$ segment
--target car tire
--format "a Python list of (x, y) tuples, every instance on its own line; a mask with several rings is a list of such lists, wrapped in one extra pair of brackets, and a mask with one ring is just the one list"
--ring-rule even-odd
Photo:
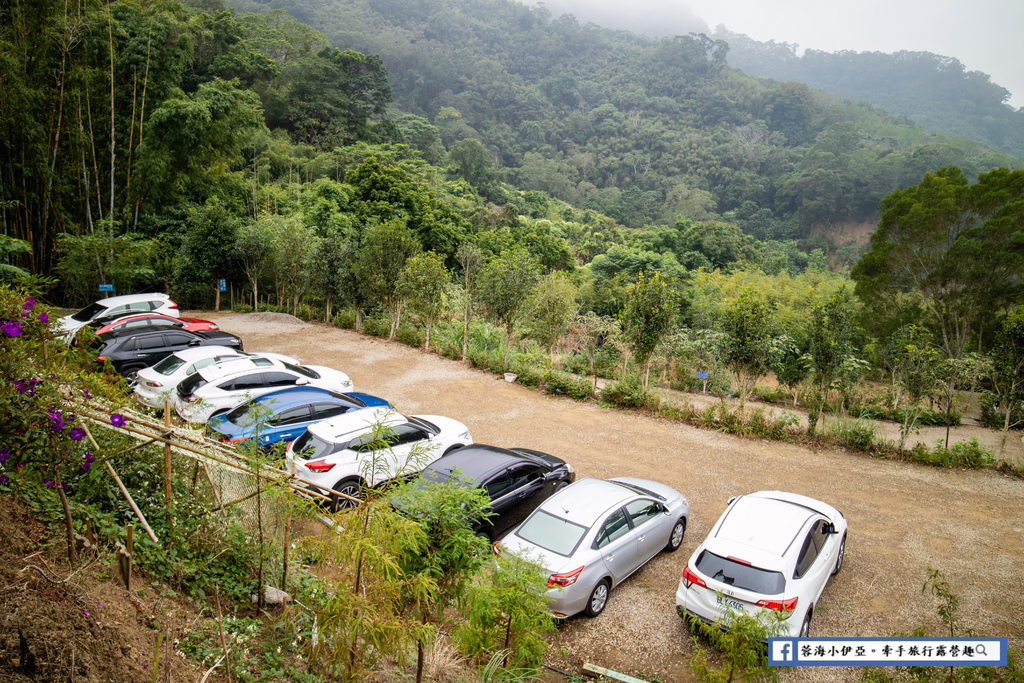
[(607, 603), (610, 590), (610, 581), (607, 579), (603, 579), (593, 588), (588, 599), (585, 611), (586, 616), (593, 618), (597, 616), (603, 612)]
[(803, 638), (809, 637), (809, 633), (811, 620), (811, 611), (809, 610), (806, 615), (800, 628), (800, 631), (798, 637)]
[(138, 373), (140, 370), (145, 368), (145, 366), (132, 366), (125, 369), (123, 375), (125, 382), (130, 389), (134, 389), (138, 382)]
[[(359, 479), (354, 477), (350, 477), (337, 482), (333, 487), (335, 491), (351, 496), (355, 498), (360, 498), (361, 483)], [(355, 508), (358, 504), (346, 498), (342, 498), (333, 494), (331, 496), (331, 510), (335, 512), (342, 510)]]
[(562, 490), (568, 486), (568, 482), (564, 481), (559, 481), (555, 486), (553, 490), (552, 494), (556, 493)]
[(667, 552), (675, 552), (681, 545), (685, 534), (686, 526), (686, 517), (681, 517), (676, 522), (672, 529), (669, 540), (664, 549)]
[(847, 536), (845, 532), (840, 543), (836, 561), (834, 568), (831, 573), (833, 576), (839, 573), (844, 563), (845, 547)]

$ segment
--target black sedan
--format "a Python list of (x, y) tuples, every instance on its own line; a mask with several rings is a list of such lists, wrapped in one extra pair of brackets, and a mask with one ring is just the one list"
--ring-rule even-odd
[(116, 371), (126, 377), (131, 385), (134, 381), (139, 370), (153, 365), (175, 352), (187, 348), (199, 346), (220, 346), (243, 351), (243, 345), (241, 339), (234, 335), (221, 331), (193, 331), (171, 328), (151, 328), (145, 331), (134, 329), (118, 330), (98, 335), (91, 343), (91, 347), (95, 349), (100, 363), (108, 361), (112, 364)]
[(487, 445), (474, 444), (455, 450), (433, 462), (423, 470), (419, 486), (431, 481), (443, 482), (455, 476), (467, 483), (484, 489), (490, 497), (490, 510), (493, 514), (487, 520), (473, 522), (474, 532), (493, 542), (520, 523), (537, 507), (554, 493), (576, 480), (573, 467), (560, 458), (537, 451), (523, 448), (506, 449)]

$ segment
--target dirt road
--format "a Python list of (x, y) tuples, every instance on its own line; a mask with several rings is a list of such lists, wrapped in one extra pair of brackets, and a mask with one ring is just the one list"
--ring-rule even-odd
[[(577, 667), (582, 658), (621, 671), (657, 674), (663, 681), (692, 679), (686, 663), (693, 650), (688, 632), (674, 610), (674, 593), (686, 561), (734, 494), (776, 488), (809, 495), (832, 503), (848, 517), (850, 529), (845, 567), (830, 583), (814, 614), (811, 633), (820, 636), (887, 636), (926, 624), (940, 635), (935, 599), (921, 594), (928, 568), (940, 569), (960, 599), (962, 623), (982, 635), (1008, 636), (1011, 647), (1024, 648), (1024, 481), (989, 472), (951, 471), (869, 458), (838, 451), (815, 451), (787, 444), (740, 439), (675, 423), (544, 395), (436, 355), (340, 329), (262, 315), (206, 314), (226, 330), (242, 336), (247, 351), (274, 351), (295, 356), (303, 362), (334, 367), (351, 375), (357, 389), (389, 399), (404, 413), (448, 415), (468, 424), (475, 442), (535, 448), (564, 457), (582, 477), (632, 476), (658, 480), (676, 488), (689, 498), (693, 518), (680, 552), (660, 555), (613, 592), (606, 610), (598, 619), (574, 618), (561, 625), (552, 640), (551, 661)], [(852, 680), (857, 672), (843, 669), (804, 669), (784, 672), (784, 680)]]

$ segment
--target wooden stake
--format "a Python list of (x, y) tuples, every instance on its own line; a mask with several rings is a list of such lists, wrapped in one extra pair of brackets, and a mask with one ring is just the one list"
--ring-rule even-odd
[(283, 558), (283, 572), (281, 586), (282, 591), (287, 592), (287, 585), (289, 558), (290, 542), (290, 508), (287, 514), (284, 535)]
[(224, 656), (224, 661), (225, 669), (229, 683), (231, 683), (231, 675), (229, 662), (228, 651), (224, 634), (222, 620), (222, 615), (221, 606), (219, 598), (219, 588), (217, 583), (215, 582), (214, 586), (215, 590), (215, 600), (217, 608), (218, 618), (218, 625), (221, 643)]
[[(172, 481), (171, 454), (171, 443), (169, 439), (165, 441), (164, 452), (165, 503), (168, 528), (173, 530), (173, 517), (171, 508), (173, 500)], [(169, 433), (171, 429), (170, 400), (165, 401), (164, 412), (164, 427)], [(170, 543), (171, 534), (168, 534), (166, 541)]]

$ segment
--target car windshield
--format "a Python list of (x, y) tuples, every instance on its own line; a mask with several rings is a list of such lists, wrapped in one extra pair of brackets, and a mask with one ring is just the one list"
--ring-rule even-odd
[(786, 583), (782, 573), (763, 569), (727, 558), (723, 558), (708, 551), (703, 551), (695, 563), (696, 568), (703, 574), (732, 587), (748, 590), (763, 595), (777, 595), (783, 593)]
[(90, 320), (100, 312), (101, 312), (107, 308), (97, 303), (93, 303), (74, 314), (70, 317), (79, 322), (86, 322)]
[(161, 361), (153, 367), (153, 370), (163, 375), (171, 375), (183, 365), (184, 365), (185, 361), (173, 354), (172, 354)]
[(531, 543), (551, 552), (567, 557), (571, 556), (588, 530), (588, 528), (542, 510), (538, 510), (516, 531), (516, 535)]

